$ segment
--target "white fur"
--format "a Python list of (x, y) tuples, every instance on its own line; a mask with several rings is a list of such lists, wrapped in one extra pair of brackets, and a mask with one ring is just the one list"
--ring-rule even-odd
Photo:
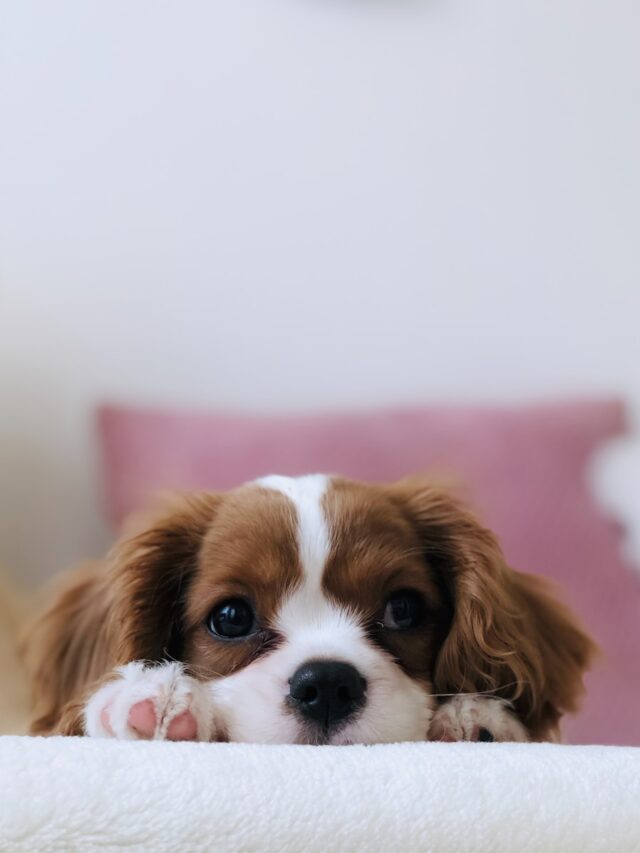
[(256, 480), (256, 485), (277, 491), (286, 496), (295, 506), (298, 526), (297, 534), (300, 562), (305, 578), (305, 585), (316, 591), (320, 591), (323, 571), (330, 551), (330, 536), (322, 505), (322, 501), (331, 479), (325, 475), (317, 474), (294, 478), (273, 475)]

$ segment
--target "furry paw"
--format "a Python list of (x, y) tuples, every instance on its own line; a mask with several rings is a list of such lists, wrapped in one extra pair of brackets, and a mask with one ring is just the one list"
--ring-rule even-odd
[(497, 698), (468, 695), (463, 694), (454, 697), (439, 707), (435, 713), (429, 731), (428, 739), (432, 741), (485, 741), (508, 742), (527, 742), (529, 738), (525, 728), (505, 701)]
[(149, 667), (137, 661), (116, 669), (117, 677), (99, 689), (89, 700), (84, 710), (85, 732), (88, 736), (136, 740), (173, 740), (210, 741), (215, 731), (213, 704), (206, 686), (184, 673), (182, 665), (178, 663), (165, 663)]

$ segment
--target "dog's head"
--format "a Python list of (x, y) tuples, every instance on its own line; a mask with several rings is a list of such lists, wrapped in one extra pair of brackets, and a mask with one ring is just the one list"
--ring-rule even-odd
[(108, 599), (108, 613), (101, 629), (109, 639), (111, 663), (180, 659), (197, 678), (212, 681), (230, 741), (343, 744), (425, 739), (437, 695), (486, 691), (509, 700), (533, 737), (549, 736), (564, 711), (575, 709), (592, 646), (566, 610), (550, 596), (541, 580), (509, 570), (494, 536), (447, 494), (420, 481), (404, 481), (390, 486), (368, 485), (318, 475), (299, 478), (269, 477), (226, 494), (191, 495), (123, 541), (112, 552), (102, 604)]

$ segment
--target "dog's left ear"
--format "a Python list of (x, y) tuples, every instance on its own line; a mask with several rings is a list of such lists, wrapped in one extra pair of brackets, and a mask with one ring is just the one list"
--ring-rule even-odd
[(198, 563), (198, 558), (204, 537), (216, 514), (221, 497), (212, 493), (201, 493), (185, 496), (176, 496), (156, 511), (148, 511), (128, 521), (124, 536), (108, 556), (107, 577), (112, 598), (110, 625), (116, 663), (121, 664), (134, 660), (159, 661), (165, 659), (178, 659), (182, 653), (183, 629), (183, 613), (187, 592)]
[[(33, 686), (34, 710), (31, 734), (78, 734), (82, 732), (81, 712), (84, 702), (76, 702), (91, 684), (117, 666), (135, 660), (156, 661), (179, 657), (183, 638), (183, 608), (189, 584), (196, 569), (203, 538), (215, 515), (220, 498), (212, 493), (177, 498), (160, 511), (137, 517), (103, 563), (85, 566), (68, 574), (48, 607), (34, 619), (24, 640), (23, 651)], [(63, 711), (69, 703), (71, 708), (68, 714)]]
[(495, 536), (448, 493), (416, 479), (402, 481), (391, 488), (416, 528), (423, 545), (425, 558), (445, 601), (444, 624), (441, 628), (442, 643), (436, 658), (433, 676), (433, 692), (444, 694), (488, 691), (510, 701), (535, 740), (557, 737), (558, 722), (563, 713), (577, 710), (583, 687), (582, 678), (597, 649), (567, 608), (554, 597), (546, 580), (517, 572), (508, 567)]

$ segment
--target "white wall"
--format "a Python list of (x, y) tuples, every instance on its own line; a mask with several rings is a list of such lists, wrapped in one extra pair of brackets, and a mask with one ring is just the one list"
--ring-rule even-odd
[(366, 0), (23, 0), (2, 5), (0, 377), (0, 560), (35, 578), (102, 546), (107, 537), (97, 510), (97, 466), (89, 418), (94, 401), (110, 398), (252, 408), (304, 408), (437, 399), (513, 399), (603, 391), (624, 393), (640, 413), (640, 59), (640, 4), (633, 0)]

